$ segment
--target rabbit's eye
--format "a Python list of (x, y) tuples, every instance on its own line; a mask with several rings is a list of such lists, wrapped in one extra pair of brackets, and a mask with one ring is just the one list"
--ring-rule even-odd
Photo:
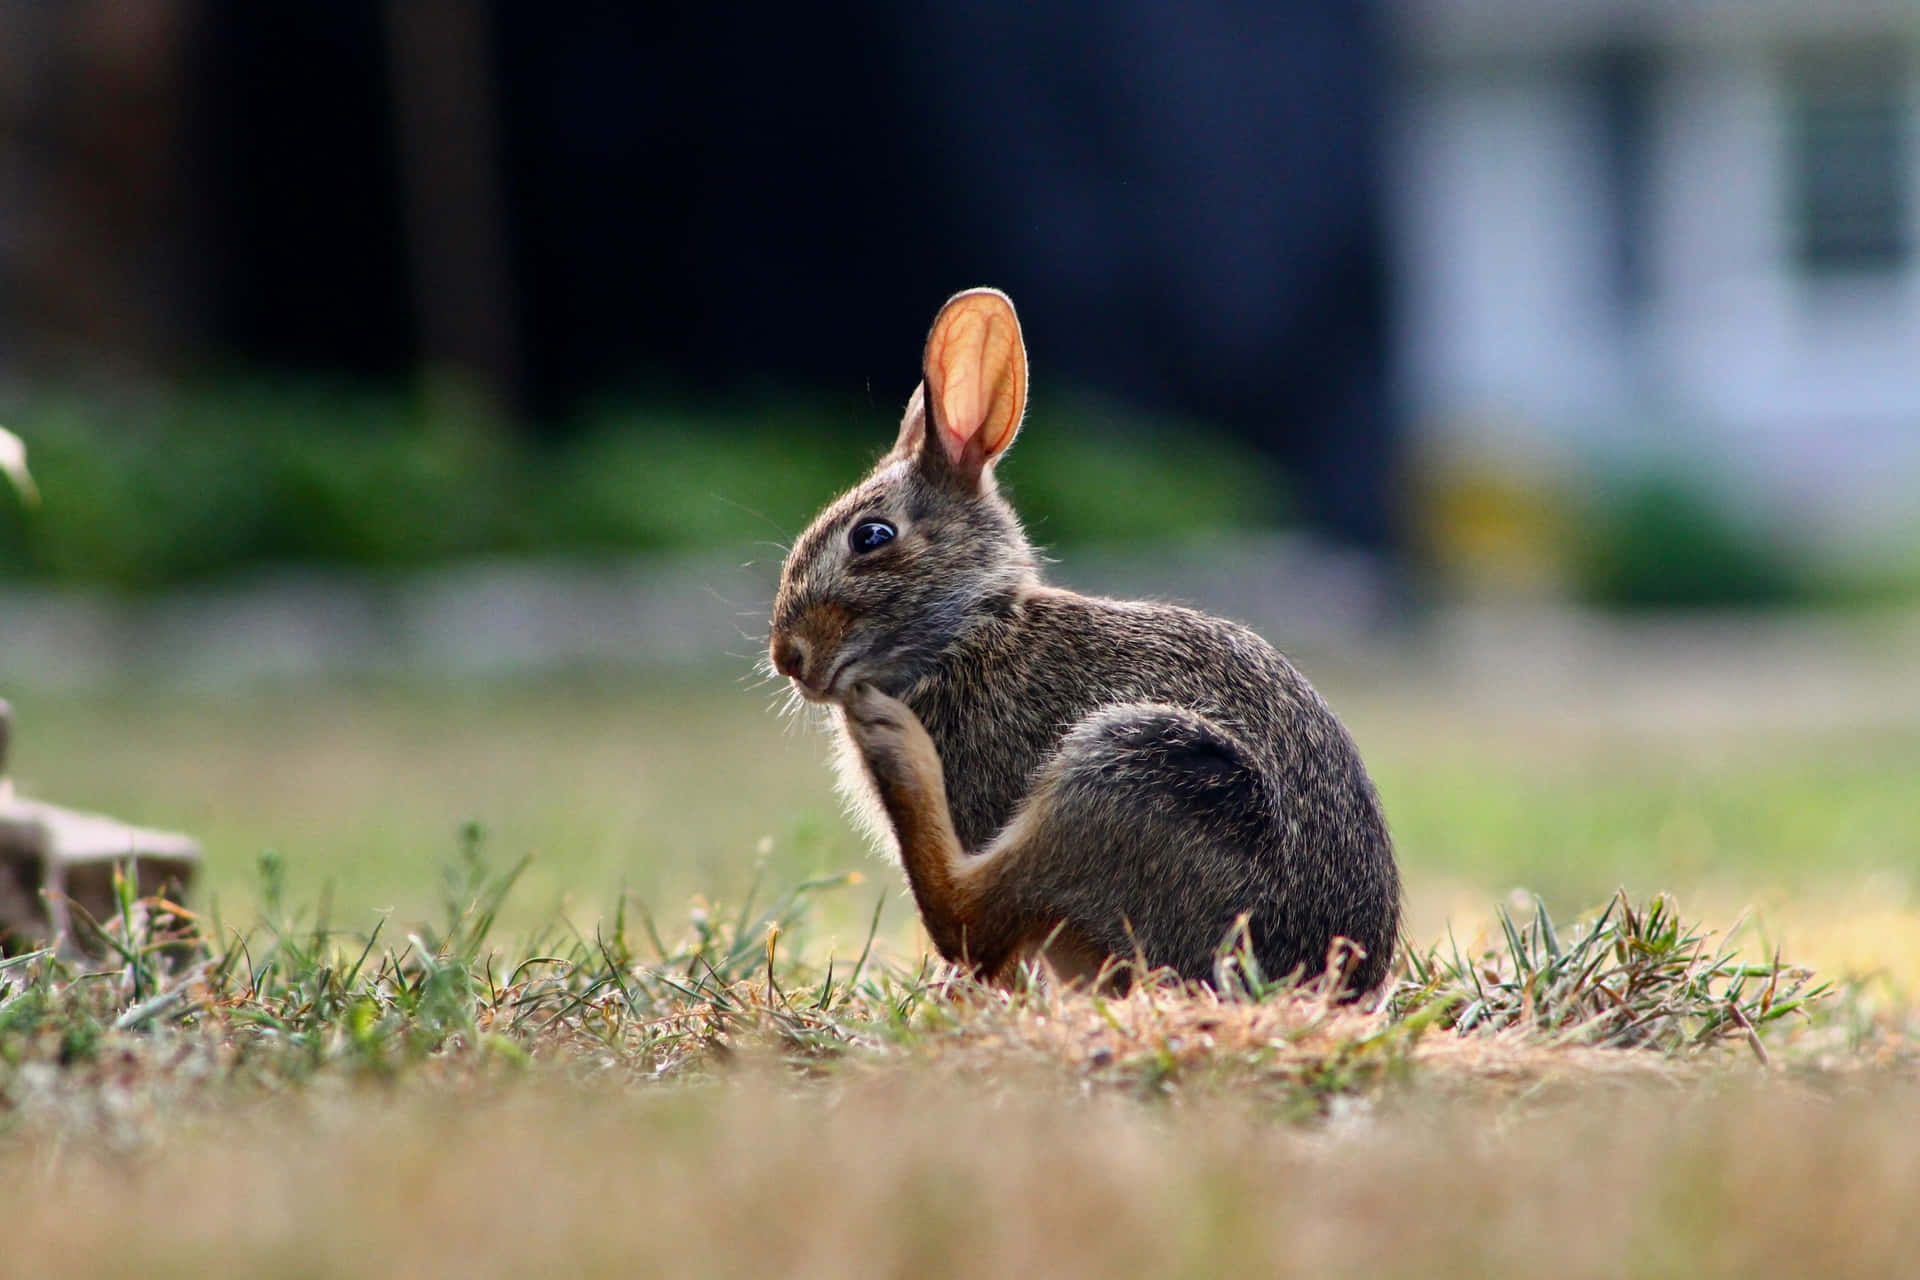
[(896, 535), (894, 526), (884, 521), (859, 522), (850, 532), (849, 543), (852, 552), (857, 555), (873, 551), (893, 540)]

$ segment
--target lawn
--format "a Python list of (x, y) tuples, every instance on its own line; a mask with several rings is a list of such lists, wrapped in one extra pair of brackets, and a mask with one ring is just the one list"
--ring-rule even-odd
[[(840, 815), (820, 732), (773, 712), (773, 691), (733, 668), (701, 671), (457, 685), (296, 688), (265, 692), (61, 695), (16, 690), (15, 776), (35, 793), (200, 835), (210, 856), (202, 898), (241, 921), (257, 906), (260, 851), (280, 852), (294, 898), (329, 901), (334, 924), (364, 929), (387, 910), (402, 924), (439, 903), (439, 873), (466, 823), (478, 822), (494, 860), (533, 858), (502, 919), (506, 933), (525, 933), (563, 914), (589, 931), (626, 892), (660, 915), (684, 914), (697, 896), (737, 901), (757, 876), (769, 887), (851, 871), (866, 883), (818, 905), (842, 946), (859, 944), (876, 897), (886, 899), (884, 938), (909, 951), (919, 946), (898, 872), (868, 854)], [(1919, 728), (1638, 733), (1571, 726), (1565, 714), (1491, 716), (1467, 700), (1420, 696), (1405, 681), (1383, 688), (1355, 680), (1326, 689), (1359, 738), (1382, 792), (1407, 882), (1411, 937), (1419, 941), (1478, 926), (1515, 890), (1538, 895), (1561, 917), (1597, 908), (1618, 888), (1642, 898), (1663, 890), (1717, 924), (1752, 908), (1769, 935), (1821, 967), (1894, 963), (1904, 979), (1920, 979), (1920, 943), (1881, 956), (1858, 951), (1845, 933), (1882, 931), (1885, 917), (1920, 907)]]
[[(1910, 993), (1920, 981), (1920, 727), (1633, 730), (1553, 709), (1496, 715), (1407, 674), (1325, 681), (1371, 761), (1399, 842), (1415, 953), (1461, 962), (1373, 1014), (1282, 991), (1216, 999), (1150, 987), (1111, 1000), (1040, 990), (1011, 997), (945, 981), (921, 962), (923, 943), (896, 871), (866, 854), (837, 813), (820, 737), (773, 714), (769, 691), (720, 670), (492, 683), (74, 695), (11, 689), (19, 726), (14, 774), (41, 794), (202, 835), (209, 873), (193, 905), (221, 922), (196, 979), (174, 984), (157, 960), (10, 972), (0, 1002), (0, 1179), (17, 1193), (0, 1203), (10, 1273), (241, 1273), (1166, 1274), (1898, 1274), (1920, 1247), (1920, 1080)], [(1640, 911), (1659, 893), (1711, 938), (1674, 960), (1640, 922), (1567, 963), (1581, 928), (1620, 888)], [(1773, 1018), (1796, 982), (1835, 986), (1807, 1010)], [(1530, 957), (1515, 966), (1494, 912), (1506, 905)], [(524, 854), (532, 859), (495, 911), (490, 890)], [(1536, 893), (1559, 925), (1553, 940), (1532, 926)], [(462, 863), (463, 831), (484, 831), (478, 863)], [(1817, 976), (1768, 975), (1774, 951)], [(1745, 913), (1727, 963), (1712, 950)], [(267, 848), (286, 881), (261, 876)]]

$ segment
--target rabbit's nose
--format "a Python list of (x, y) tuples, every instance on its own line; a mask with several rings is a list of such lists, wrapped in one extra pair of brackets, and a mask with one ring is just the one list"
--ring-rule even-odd
[(783, 637), (775, 641), (772, 651), (772, 657), (775, 668), (782, 674), (790, 678), (798, 679), (804, 670), (806, 654), (803, 644), (797, 639), (790, 637)]

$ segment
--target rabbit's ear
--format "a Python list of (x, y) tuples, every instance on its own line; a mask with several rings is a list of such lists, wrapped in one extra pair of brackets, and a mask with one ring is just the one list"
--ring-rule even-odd
[(921, 454), (925, 465), (943, 465), (970, 490), (979, 486), (982, 472), (1009, 448), (1020, 426), (1028, 393), (1026, 354), (1017, 316), (1009, 299), (997, 290), (982, 288), (959, 293), (942, 308), (929, 334), (923, 356), (925, 403), (931, 428)]
[(888, 457), (911, 459), (917, 456), (924, 445), (926, 420), (925, 397), (926, 385), (923, 380), (915, 389), (905, 410), (896, 442)]

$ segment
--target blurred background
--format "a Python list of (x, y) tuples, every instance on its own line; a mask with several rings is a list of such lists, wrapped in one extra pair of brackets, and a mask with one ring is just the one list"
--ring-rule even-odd
[(24, 781), (207, 835), (214, 881), (238, 894), (260, 847), (297, 847), (364, 902), (409, 900), (406, 875), (469, 812), (546, 858), (549, 894), (731, 883), (765, 838), (802, 870), (858, 863), (808, 736), (786, 738), (741, 677), (756, 654), (781, 543), (890, 440), (932, 312), (959, 287), (998, 284), (1020, 304), (1035, 371), (1035, 408), (1002, 477), (1069, 584), (1191, 601), (1254, 622), (1332, 690), (1376, 760), (1427, 925), (1458, 899), (1526, 882), (1579, 909), (1617, 885), (1724, 884), (1727, 902), (1840, 865), (1876, 904), (1900, 904), (1920, 855), (1910, 785), (1920, 733), (1920, 23), (1905, 0), (1422, 0), (1071, 4), (538, 6), (501, 0), (356, 0), (273, 6), (204, 0), (0, 0), (0, 422), (26, 440), (41, 502), (0, 487), (0, 691), (21, 707), (15, 770)]
[(0, 514), (7, 577), (151, 589), (287, 562), (387, 567), (481, 555), (721, 546), (795, 528), (821, 494), (880, 443), (911, 386), (927, 317), (960, 284), (991, 281), (1017, 298), (1033, 339), (1044, 411), (1017, 474), (1041, 538), (1062, 544), (1283, 526), (1374, 554), (1436, 588), (1555, 593), (1611, 604), (1763, 603), (1912, 582), (1920, 475), (1920, 57), (1911, 13), (1893, 0), (1765, 4), (1397, 0), (1200, 6), (1029, 4), (915, 14), (895, 6), (593, 7), (560, 21), (531, 5), (452, 0), (272, 7), (192, 0), (0, 5), (0, 402), (58, 500), (29, 522), (12, 502)]

